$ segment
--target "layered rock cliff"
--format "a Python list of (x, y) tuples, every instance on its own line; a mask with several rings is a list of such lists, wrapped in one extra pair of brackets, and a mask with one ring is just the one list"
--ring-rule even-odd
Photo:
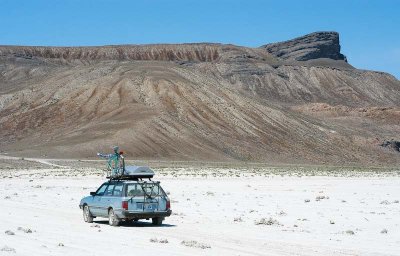
[(279, 58), (287, 60), (306, 61), (321, 58), (326, 58), (336, 60), (342, 60), (346, 61), (346, 57), (340, 53), (339, 34), (336, 32), (316, 32), (310, 34), (287, 41), (283, 42), (268, 44), (261, 47), (266, 50), (273, 55)]
[(215, 44), (183, 44), (181, 45), (130, 45), (112, 46), (90, 47), (36, 47), (14, 46), (0, 46), (0, 55), (7, 56), (11, 56), (29, 59), (34, 58), (46, 58), (50, 59), (79, 60), (145, 60), (168, 61), (177, 61), (181, 60), (186, 61), (212, 61), (218, 59), (221, 49), (221, 45)]

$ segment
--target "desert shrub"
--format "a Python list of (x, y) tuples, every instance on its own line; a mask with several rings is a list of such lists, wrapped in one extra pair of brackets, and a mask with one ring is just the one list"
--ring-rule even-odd
[(150, 242), (155, 243), (168, 243), (170, 242), (166, 239), (162, 239), (152, 238), (151, 237)]
[(266, 219), (268, 218), (261, 218), (260, 220), (256, 220), (255, 223), (255, 225), (268, 225), (270, 226), (275, 225), (280, 226), (283, 224), (280, 224), (277, 220), (270, 217), (270, 218)]
[(188, 241), (186, 241), (185, 240), (180, 243), (183, 245), (189, 247), (204, 249), (206, 249), (211, 248), (211, 246), (207, 244), (200, 243), (196, 241), (192, 240)]

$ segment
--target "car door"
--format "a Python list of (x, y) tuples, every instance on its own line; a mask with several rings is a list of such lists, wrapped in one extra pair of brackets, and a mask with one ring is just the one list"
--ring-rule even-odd
[[(161, 193), (159, 184), (155, 182), (150, 182), (152, 183), (143, 183), (141, 184), (142, 190), (143, 190), (145, 195), (145, 199), (143, 209), (144, 212), (152, 212), (159, 211), (160, 209), (160, 202), (163, 201)], [(163, 210), (165, 209), (164, 207)]]
[(159, 194), (159, 187), (157, 183), (133, 183), (127, 185), (126, 193), (128, 198), (129, 198), (128, 203), (128, 207), (129, 211), (146, 212), (150, 212), (159, 211), (159, 203), (158, 205), (160, 199)]
[(136, 183), (130, 183), (126, 185), (126, 195), (129, 200), (128, 201), (128, 210), (131, 211), (139, 212), (143, 212), (143, 208), (145, 199), (145, 196), (143, 191), (140, 185)]
[(116, 185), (115, 186), (113, 192), (112, 197), (110, 197), (110, 204), (113, 208), (115, 210), (119, 211), (122, 207), (122, 197), (123, 187), (123, 183), (119, 182), (114, 184)]
[(98, 215), (100, 216), (107, 217), (108, 215), (108, 209), (112, 204), (113, 194), (113, 190), (115, 186), (115, 184), (114, 183), (110, 183), (106, 189), (103, 195), (104, 196), (101, 196), (99, 200)]
[(91, 210), (92, 215), (97, 216), (102, 216), (101, 213), (101, 200), (108, 186), (108, 183), (105, 183), (101, 185), (96, 192), (96, 193), (93, 197), (91, 204), (89, 204), (90, 212)]

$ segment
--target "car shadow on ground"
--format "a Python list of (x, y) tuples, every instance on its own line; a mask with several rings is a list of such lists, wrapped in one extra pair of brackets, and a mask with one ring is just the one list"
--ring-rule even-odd
[[(120, 224), (121, 227), (158, 227), (165, 228), (170, 227), (174, 227), (177, 225), (169, 224), (163, 224), (159, 226), (155, 225), (152, 224), (151, 221), (144, 221), (128, 222), (122, 221)], [(109, 222), (106, 220), (102, 220), (96, 221), (98, 220), (92, 222), (94, 223), (104, 225), (109, 225)]]

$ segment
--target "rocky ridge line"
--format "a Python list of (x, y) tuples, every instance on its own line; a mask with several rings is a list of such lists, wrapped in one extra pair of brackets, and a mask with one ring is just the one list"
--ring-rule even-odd
[(346, 57), (340, 53), (339, 34), (336, 32), (316, 32), (287, 41), (263, 45), (261, 48), (264, 48), (269, 53), (281, 59), (288, 60), (305, 61), (314, 59), (325, 58), (336, 60), (343, 60), (347, 62)]

